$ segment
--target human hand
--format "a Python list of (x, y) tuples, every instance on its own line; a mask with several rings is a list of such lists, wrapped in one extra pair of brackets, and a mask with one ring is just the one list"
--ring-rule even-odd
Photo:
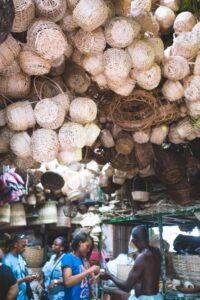
[(53, 291), (55, 286), (55, 284), (54, 280), (52, 280), (49, 285), (48, 288), (49, 291)]
[(96, 273), (94, 274), (98, 274), (100, 271), (100, 267), (95, 265), (91, 267), (88, 269), (89, 274)]
[(103, 271), (104, 272), (100, 271), (100, 276), (99, 274), (100, 279), (104, 280), (108, 280), (111, 279), (111, 274), (108, 269), (107, 269), (103, 270)]
[(37, 278), (34, 276), (33, 275), (35, 274), (30, 274), (32, 275), (29, 275), (25, 277), (24, 276), (24, 281), (27, 282), (31, 282)]

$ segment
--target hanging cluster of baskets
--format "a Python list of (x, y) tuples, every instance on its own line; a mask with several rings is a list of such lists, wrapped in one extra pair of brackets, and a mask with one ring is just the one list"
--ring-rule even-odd
[[(14, 0), (14, 8), (11, 2), (5, 1), (3, 8), (9, 17), (9, 22), (5, 24), (5, 19), (1, 17), (0, 36), (0, 143), (1, 163), (10, 162), (19, 168), (35, 168), (41, 163), (48, 162), (57, 159), (60, 164), (67, 165), (75, 161), (86, 163), (94, 159), (101, 165), (110, 162), (115, 169), (129, 172), (128, 177), (138, 174), (142, 177), (154, 173), (149, 148), (151, 144), (162, 145), (165, 140), (177, 144), (192, 140), (200, 136), (199, 118), (200, 114), (200, 24), (192, 13), (187, 11), (179, 13), (179, 1), (135, 0), (130, 2), (128, 6), (122, 4), (122, 1), (115, 1), (115, 5), (109, 0), (57, 0), (53, 1)], [(161, 37), (174, 32), (172, 44), (165, 47)], [(118, 178), (116, 182), (124, 182)]]

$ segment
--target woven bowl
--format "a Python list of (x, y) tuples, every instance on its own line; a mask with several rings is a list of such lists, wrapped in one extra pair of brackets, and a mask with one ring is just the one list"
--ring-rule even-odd
[(57, 135), (55, 131), (48, 129), (37, 129), (33, 134), (31, 140), (31, 144), (32, 156), (36, 162), (48, 162), (54, 160), (57, 156), (59, 148), (59, 144)]
[(49, 189), (53, 191), (58, 190), (59, 190), (64, 186), (65, 182), (63, 178), (60, 174), (53, 172), (49, 171), (44, 173), (43, 174), (41, 177), (41, 182), (43, 186), (45, 189)]
[(66, 9), (66, 0), (59, 0), (49, 1), (35, 0), (36, 10), (36, 15), (39, 17), (44, 17), (49, 19), (56, 23), (62, 19), (65, 13)]

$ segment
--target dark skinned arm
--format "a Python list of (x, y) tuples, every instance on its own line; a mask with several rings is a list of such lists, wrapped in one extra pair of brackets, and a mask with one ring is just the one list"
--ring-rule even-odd
[(118, 278), (110, 273), (106, 272), (105, 274), (100, 275), (101, 279), (105, 279), (106, 280), (110, 279), (111, 280), (122, 290), (126, 292), (130, 292), (132, 290), (139, 279), (140, 278), (145, 266), (144, 259), (143, 255), (142, 257), (138, 257), (133, 267), (129, 273), (127, 280), (125, 280), (125, 281)]

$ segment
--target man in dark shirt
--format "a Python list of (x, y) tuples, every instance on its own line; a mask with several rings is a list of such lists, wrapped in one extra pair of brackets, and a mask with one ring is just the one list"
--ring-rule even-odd
[(0, 300), (15, 300), (17, 296), (18, 292), (18, 285), (16, 280), (13, 274), (11, 269), (8, 266), (2, 265), (2, 259), (4, 258), (4, 254), (2, 250), (0, 248)]

